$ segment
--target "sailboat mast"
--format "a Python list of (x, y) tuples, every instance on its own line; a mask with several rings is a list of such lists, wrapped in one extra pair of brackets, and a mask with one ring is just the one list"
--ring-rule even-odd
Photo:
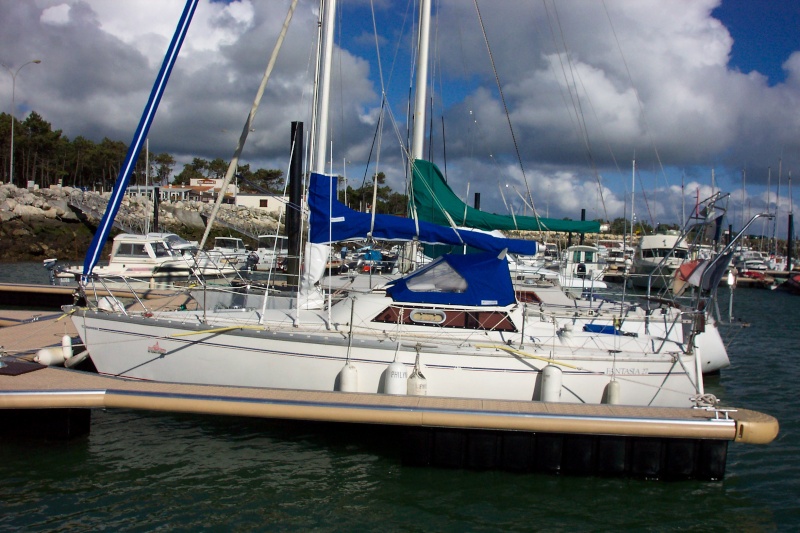
[(322, 0), (323, 13), (322, 20), (323, 32), (322, 39), (323, 47), (320, 65), (318, 100), (316, 107), (317, 119), (315, 128), (314, 149), (312, 155), (311, 170), (324, 175), (328, 140), (328, 114), (330, 94), (330, 85), (336, 4), (336, 0)]
[(631, 231), (631, 236), (633, 241), (635, 218), (635, 178), (636, 168), (635, 157), (632, 162), (632, 176), (631, 199), (631, 225), (630, 223)]
[(428, 65), (431, 7), (429, 0), (421, 0), (420, 7), (418, 54), (416, 65), (417, 71), (415, 94), (415, 103), (413, 119), (413, 125), (411, 157), (412, 161), (423, 157), (424, 134), (427, 89)]

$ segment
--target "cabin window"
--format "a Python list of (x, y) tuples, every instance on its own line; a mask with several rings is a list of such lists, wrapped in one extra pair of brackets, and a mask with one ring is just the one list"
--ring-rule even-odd
[(429, 324), (433, 324), (438, 325), (444, 323), (447, 317), (446, 313), (442, 310), (428, 309), (413, 309), (409, 316), (410, 320), (416, 323)]
[(162, 242), (151, 243), (156, 257), (168, 257), (171, 255), (169, 250), (166, 245)]
[(259, 207), (262, 208), (267, 208), (268, 206), (268, 199), (260, 199), (259, 202)]
[(117, 256), (136, 257), (149, 257), (145, 245), (140, 243), (121, 243), (118, 249), (116, 254)]
[(415, 292), (431, 292), (462, 293), (466, 291), (467, 287), (467, 282), (462, 276), (445, 261), (440, 261), (431, 264), (418, 274), (406, 280), (406, 285), (409, 290)]
[(507, 313), (500, 311), (463, 310), (423, 308), (402, 308), (394, 306), (389, 306), (377, 315), (372, 322), (395, 324), (399, 323), (411, 325), (478, 330), (516, 332), (517, 329)]

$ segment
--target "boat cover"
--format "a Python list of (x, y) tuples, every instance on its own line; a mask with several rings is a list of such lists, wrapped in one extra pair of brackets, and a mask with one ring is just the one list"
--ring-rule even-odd
[(516, 300), (505, 254), (500, 257), (493, 253), (477, 253), (462, 255), (446, 254), (411, 274), (395, 281), (385, 289), (395, 302), (475, 306), (504, 306), (514, 303)]
[(352, 210), (334, 198), (336, 187), (336, 178), (312, 172), (309, 185), (308, 202), (310, 211), (309, 238), (312, 243), (323, 244), (352, 240), (359, 240), (370, 236), (374, 239), (392, 241), (410, 241), (416, 239), (423, 243), (454, 245), (467, 245), (480, 250), (492, 252), (496, 255), (504, 250), (525, 255), (532, 255), (536, 254), (537, 242), (530, 240), (499, 238), (479, 232), (460, 230), (431, 223), (391, 215), (379, 214), (373, 215)]
[(449, 218), (463, 226), (487, 230), (517, 230), (558, 231), (582, 233), (600, 233), (600, 223), (596, 221), (585, 221), (563, 220), (542, 217), (501, 215), (484, 212), (466, 205), (450, 188), (436, 165), (424, 160), (418, 159), (413, 162), (413, 199), (418, 219), (441, 225), (449, 225)]

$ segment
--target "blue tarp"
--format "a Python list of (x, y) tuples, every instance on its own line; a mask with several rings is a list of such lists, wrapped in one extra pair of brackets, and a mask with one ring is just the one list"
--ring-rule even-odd
[(498, 254), (505, 249), (509, 252), (525, 255), (535, 255), (537, 242), (528, 240), (497, 238), (486, 234), (465, 230), (459, 230), (430, 223), (391, 215), (376, 214), (373, 228), (371, 214), (354, 211), (335, 199), (336, 185), (336, 178), (312, 172), (309, 185), (308, 200), (310, 211), (310, 242), (318, 244), (325, 244), (350, 240), (362, 239), (369, 236), (377, 240), (400, 241), (410, 241), (416, 238), (421, 242), (433, 244), (461, 245), (465, 244), (478, 249)]
[(584, 331), (592, 333), (604, 334), (615, 335), (623, 335), (617, 328), (612, 325), (590, 324), (586, 324), (583, 328)]
[(499, 258), (495, 253), (478, 253), (476, 254), (458, 255), (446, 254), (410, 275), (395, 281), (385, 291), (395, 302), (475, 306), (502, 306), (513, 304), (516, 300), (506, 258)]

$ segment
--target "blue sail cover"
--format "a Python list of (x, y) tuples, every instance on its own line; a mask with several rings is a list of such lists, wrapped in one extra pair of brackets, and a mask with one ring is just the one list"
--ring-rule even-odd
[(370, 236), (376, 240), (399, 241), (410, 241), (414, 239), (430, 244), (465, 245), (489, 252), (493, 252), (495, 256), (505, 249), (509, 252), (526, 255), (535, 255), (537, 242), (529, 240), (499, 238), (482, 233), (466, 230), (459, 230), (430, 223), (391, 215), (376, 214), (373, 228), (371, 214), (358, 212), (349, 208), (334, 198), (336, 187), (336, 178), (312, 172), (310, 179), (308, 197), (310, 211), (309, 238), (312, 243), (323, 244), (360, 239)]
[(423, 267), (412, 274), (393, 282), (386, 289), (387, 294), (396, 302), (473, 306), (505, 306), (516, 302), (515, 294), (505, 257), (499, 258), (495, 253), (477, 253), (464, 255), (445, 254), (435, 261)]

